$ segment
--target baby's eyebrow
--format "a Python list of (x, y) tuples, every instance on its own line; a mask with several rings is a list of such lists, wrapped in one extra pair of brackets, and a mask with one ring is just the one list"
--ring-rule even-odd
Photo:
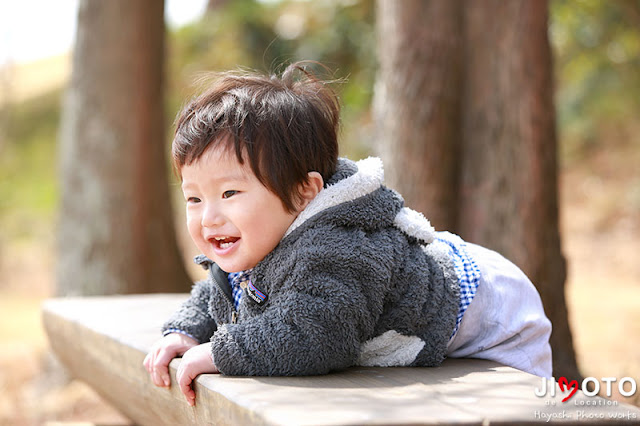
[[(242, 173), (235, 173), (233, 174), (225, 175), (213, 177), (209, 180), (210, 183), (219, 184), (230, 182), (243, 182), (247, 181), (247, 176)], [(188, 182), (183, 180), (181, 187), (183, 190), (188, 189), (193, 186), (199, 186), (194, 182)]]
[(214, 177), (211, 180), (216, 183), (221, 183), (239, 181), (246, 181), (247, 179), (246, 175), (241, 173), (232, 173), (234, 174), (225, 175)]
[(187, 189), (193, 185), (189, 183), (187, 183), (183, 180), (181, 184), (181, 188), (184, 192), (185, 189)]

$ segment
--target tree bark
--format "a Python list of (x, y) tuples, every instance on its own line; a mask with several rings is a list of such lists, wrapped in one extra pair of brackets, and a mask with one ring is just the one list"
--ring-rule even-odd
[(83, 0), (80, 4), (72, 76), (63, 112), (60, 157), (62, 192), (59, 221), (57, 282), (59, 295), (133, 293), (187, 291), (190, 283), (177, 247), (168, 187), (164, 121), (163, 114), (164, 2), (155, 0)]
[(453, 230), (469, 241), (497, 250), (522, 268), (539, 289), (546, 312), (555, 327), (551, 339), (555, 375), (579, 378), (568, 320), (564, 291), (566, 267), (560, 244), (558, 205), (557, 148), (554, 113), (551, 51), (547, 35), (548, 6), (546, 2), (488, 0), (471, 2), (449, 1), (403, 1), (379, 0), (377, 18), (380, 68), (375, 97), (381, 154), (386, 162), (391, 183), (404, 195), (408, 205), (423, 212), (438, 229)]
[(486, 0), (467, 4), (465, 8), (466, 62), (463, 122), (463, 143), (460, 229), (465, 238), (497, 250), (519, 265), (535, 284), (541, 295), (546, 311), (554, 326), (551, 340), (556, 375), (579, 377), (565, 302), (566, 266), (560, 243), (558, 204), (557, 143), (553, 94), (552, 57), (547, 33), (548, 7), (546, 2)]
[(457, 222), (457, 202), (459, 139), (459, 114), (460, 90), (461, 9), (456, 1), (380, 0), (377, 5), (379, 74), (374, 97), (374, 111), (378, 125), (379, 148), (387, 166), (385, 170), (387, 182), (401, 193), (410, 206), (425, 213), (437, 228), (455, 230)]

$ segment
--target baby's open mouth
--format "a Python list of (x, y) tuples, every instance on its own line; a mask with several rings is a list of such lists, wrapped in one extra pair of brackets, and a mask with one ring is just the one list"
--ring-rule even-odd
[(240, 239), (236, 237), (216, 237), (209, 240), (220, 249), (225, 249), (230, 247), (236, 242)]

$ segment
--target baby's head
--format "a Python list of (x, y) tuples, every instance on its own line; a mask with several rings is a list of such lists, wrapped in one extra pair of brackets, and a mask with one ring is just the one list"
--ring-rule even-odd
[(305, 63), (299, 62), (288, 66), (281, 76), (250, 73), (231, 72), (218, 74), (213, 83), (208, 89), (185, 106), (177, 118), (175, 135), (172, 146), (172, 156), (174, 168), (180, 176), (183, 167), (199, 160), (205, 151), (212, 148), (234, 152), (241, 165), (247, 162), (254, 174), (263, 185), (280, 198), (287, 210), (294, 211), (298, 185), (307, 181), (309, 172), (318, 172), (326, 182), (333, 174), (337, 165), (338, 149), (337, 137), (339, 125), (340, 105), (335, 92), (325, 83), (304, 68)]
[(180, 176), (187, 205), (187, 223), (190, 235), (200, 250), (228, 273), (252, 268), (275, 248), (297, 215), (317, 194), (336, 170), (338, 150), (337, 137), (339, 117), (339, 102), (334, 92), (299, 63), (288, 66), (281, 77), (234, 73), (222, 73), (205, 92), (190, 102), (178, 116), (172, 150), (174, 168)]

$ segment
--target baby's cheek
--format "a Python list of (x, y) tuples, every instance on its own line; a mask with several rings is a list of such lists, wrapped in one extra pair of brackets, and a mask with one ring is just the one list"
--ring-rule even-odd
[(190, 234), (199, 231), (200, 227), (199, 222), (196, 217), (192, 214), (188, 212), (186, 218), (186, 225), (190, 233)]
[(208, 245), (206, 241), (203, 238), (201, 234), (201, 230), (199, 226), (192, 224), (187, 223), (187, 226), (189, 234), (192, 240), (198, 248), (199, 250), (203, 252), (207, 249)]

